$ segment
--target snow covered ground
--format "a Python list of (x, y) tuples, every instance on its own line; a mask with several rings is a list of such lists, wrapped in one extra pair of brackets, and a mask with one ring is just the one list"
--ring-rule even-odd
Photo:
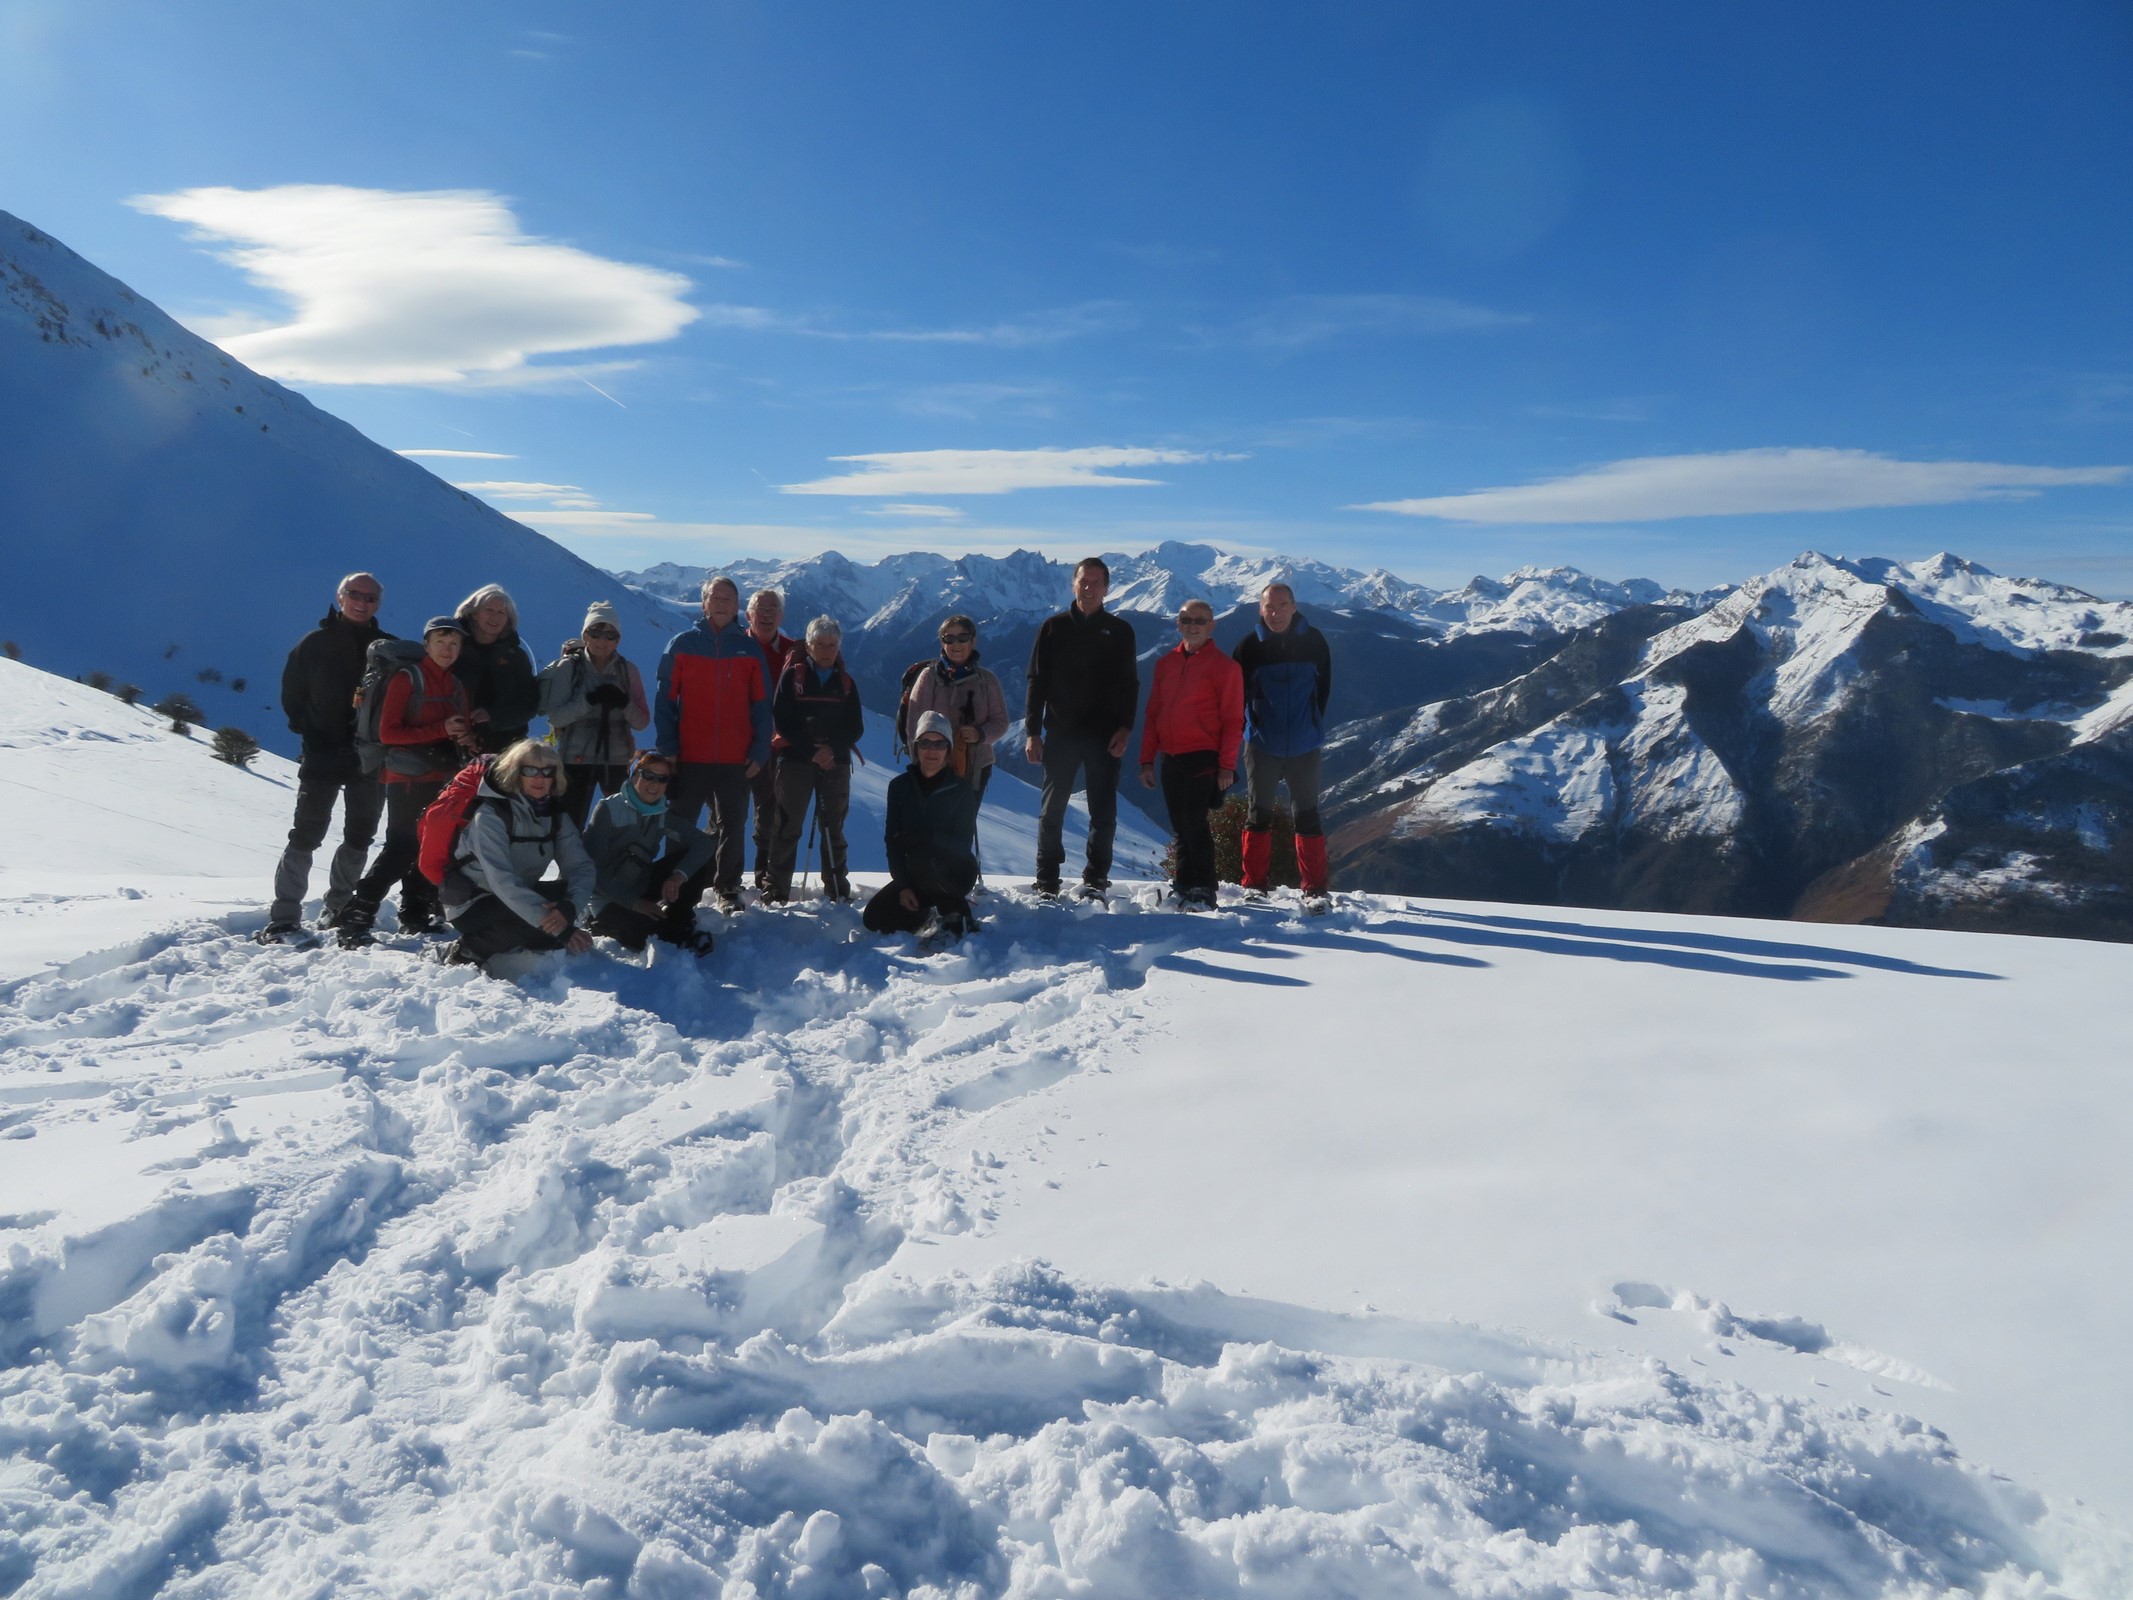
[(234, 772), (104, 697), (0, 663), (0, 1145), (0, 1594), (69, 1595), (1885, 1595), (2122, 1596), (2133, 1589), (2125, 1241), (2133, 1219), (2124, 946), (1357, 898), (1314, 922), (1280, 906), (1191, 919), (1123, 900), (1108, 912), (993, 897), (982, 937), (939, 954), (863, 935), (850, 908), (798, 907), (727, 923), (713, 958), (548, 957), (508, 984), (398, 948), (307, 953), (247, 943), (288, 811), (285, 766)]

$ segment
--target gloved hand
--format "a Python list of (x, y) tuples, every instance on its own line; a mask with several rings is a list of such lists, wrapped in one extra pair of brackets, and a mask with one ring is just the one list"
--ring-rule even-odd
[(597, 707), (620, 709), (628, 703), (627, 692), (620, 686), (609, 683), (600, 683), (586, 693), (587, 704)]

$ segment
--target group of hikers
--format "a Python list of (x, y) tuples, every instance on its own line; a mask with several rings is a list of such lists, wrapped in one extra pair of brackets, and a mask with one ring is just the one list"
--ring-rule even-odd
[[(339, 804), (343, 821), (319, 925), (346, 947), (369, 944), (384, 898), (396, 888), (402, 932), (455, 931), (447, 961), (481, 964), (512, 950), (586, 950), (596, 935), (640, 951), (654, 937), (704, 955), (714, 944), (695, 916), (706, 895), (728, 914), (743, 909), (744, 848), (752, 831), (757, 899), (775, 905), (791, 898), (804, 820), (821, 842), (821, 893), (835, 902), (852, 899), (845, 826), (864, 714), (834, 617), (815, 617), (798, 640), (783, 633), (783, 597), (763, 588), (746, 603), (729, 576), (704, 583), (701, 620), (666, 643), (651, 692), (622, 645), (616, 607), (595, 601), (555, 662), (536, 670), (509, 593), (487, 584), (405, 641), (380, 627), (381, 580), (361, 571), (342, 579), (330, 610), (290, 653), (281, 686), (285, 713), (302, 746), (295, 812), (260, 942), (310, 941), (301, 919), (313, 861)], [(1212, 645), (1213, 606), (1195, 598), (1178, 615), (1179, 644), (1156, 660), (1138, 752), (1141, 783), (1162, 790), (1176, 842), (1172, 888), (1187, 910), (1216, 904), (1217, 874), (1210, 816), (1243, 771), (1250, 805), (1242, 837), (1244, 888), (1268, 887), (1276, 790), (1288, 787), (1303, 893), (1322, 901), (1327, 867), (1318, 811), (1319, 758), (1332, 673), (1324, 637), (1299, 615), (1291, 588), (1274, 582), (1260, 594), (1260, 624), (1229, 654)], [(980, 878), (977, 818), (1010, 717), (1000, 680), (980, 662), (975, 621), (955, 614), (938, 626), (939, 654), (905, 672), (895, 725), (910, 766), (888, 784), (885, 829), (888, 881), (862, 911), (868, 930), (959, 937), (977, 926), (970, 902)], [(1077, 786), (1086, 791), (1089, 827), (1080, 893), (1108, 893), (1119, 783), (1140, 697), (1136, 642), (1129, 623), (1104, 609), (1110, 570), (1094, 556), (1073, 569), (1073, 604), (1041, 625), (1029, 658), (1024, 755), (1043, 772), (1034, 892), (1060, 896), (1065, 812)], [(545, 740), (528, 737), (535, 718), (549, 722)]]

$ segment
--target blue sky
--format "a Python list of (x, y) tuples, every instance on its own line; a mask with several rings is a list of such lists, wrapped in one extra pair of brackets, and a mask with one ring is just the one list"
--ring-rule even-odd
[(1794, 5), (1242, 5), (275, 3), (0, 0), (0, 202), (394, 449), (477, 452), (424, 459), (605, 566), (821, 550), (1139, 548), (1172, 536), (1377, 566), (1434, 584), (1540, 562), (1695, 585), (1737, 579), (1807, 549), (1913, 557), (1941, 549), (2117, 595), (2133, 593), (2133, 16), (2121, 3)]

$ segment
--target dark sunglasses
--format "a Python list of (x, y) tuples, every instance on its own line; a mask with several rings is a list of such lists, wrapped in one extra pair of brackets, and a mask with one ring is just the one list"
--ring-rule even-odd
[(950, 741), (935, 735), (929, 735), (920, 738), (914, 742), (914, 748), (922, 750), (946, 750), (950, 748)]
[(611, 626), (603, 625), (597, 625), (583, 629), (584, 637), (597, 638), (619, 639), (620, 635), (619, 629)]
[(972, 633), (945, 633), (940, 636), (940, 642), (945, 645), (973, 643), (976, 636)]
[(539, 765), (527, 765), (520, 768), (520, 774), (522, 778), (542, 777), (553, 779), (557, 774), (559, 769), (555, 766)]
[(358, 590), (346, 590), (343, 599), (363, 603), (376, 604), (382, 600), (382, 592), (369, 592)]
[(1177, 620), (1180, 626), (1206, 627), (1211, 626), (1214, 619), (1181, 613)]
[(666, 771), (654, 769), (640, 769), (636, 775), (636, 781), (662, 785), (670, 783), (672, 774)]

